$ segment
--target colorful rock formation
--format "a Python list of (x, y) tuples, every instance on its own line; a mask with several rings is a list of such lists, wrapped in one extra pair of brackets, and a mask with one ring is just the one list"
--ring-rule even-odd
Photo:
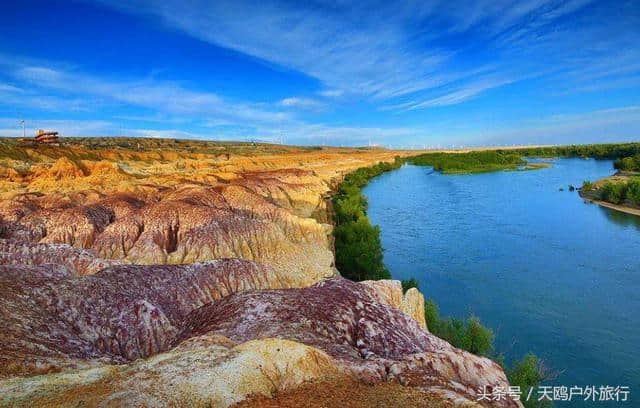
[[(146, 141), (137, 142), (138, 149), (117, 149), (110, 146), (83, 150), (82, 143), (68, 144), (0, 152), (1, 168), (11, 177), (0, 182), (0, 334), (0, 406), (225, 406), (295, 392), (301, 385), (350, 383), (366, 385), (395, 384), (394, 393), (423, 396), (426, 401), (473, 407), (478, 387), (509, 385), (501, 368), (489, 360), (458, 350), (428, 332), (424, 318), (424, 296), (414, 288), (403, 295), (399, 281), (353, 282), (341, 278), (333, 265), (329, 194), (344, 173), (404, 153), (381, 150), (302, 149), (256, 146), (258, 156), (245, 155), (246, 145), (237, 153), (218, 153), (219, 145), (190, 142), (176, 151), (145, 149)], [(518, 401), (494, 401), (495, 406), (519, 406)]]

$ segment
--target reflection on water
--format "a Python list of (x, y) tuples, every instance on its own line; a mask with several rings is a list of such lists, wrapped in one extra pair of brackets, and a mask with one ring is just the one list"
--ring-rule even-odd
[(442, 175), (429, 168), (408, 165), (374, 179), (364, 190), (369, 202), (369, 213), (372, 223), (380, 225), (386, 263), (395, 279), (417, 278), (425, 295), (434, 299), (443, 314), (463, 318), (473, 313), (496, 332), (496, 347), (509, 359), (518, 358), (530, 351), (542, 357), (548, 365), (562, 373), (553, 383), (559, 385), (622, 385), (632, 387), (632, 397), (640, 391), (640, 218), (583, 202), (577, 192), (568, 191), (568, 185), (580, 186), (584, 180), (596, 180), (613, 173), (611, 161), (557, 159), (552, 167), (538, 170), (488, 173), (472, 175)]
[(636, 227), (640, 232), (640, 217), (638, 216), (622, 212), (599, 206), (598, 206), (608, 219), (618, 225), (623, 226), (631, 226)]

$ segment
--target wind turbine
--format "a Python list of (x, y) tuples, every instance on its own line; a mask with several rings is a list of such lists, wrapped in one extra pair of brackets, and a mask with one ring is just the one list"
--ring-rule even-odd
[(23, 138), (27, 137), (26, 136), (25, 129), (25, 120), (23, 116), (22, 117), (21, 112), (16, 109), (15, 112), (16, 112), (16, 116), (19, 120), (20, 125), (22, 126), (23, 134)]

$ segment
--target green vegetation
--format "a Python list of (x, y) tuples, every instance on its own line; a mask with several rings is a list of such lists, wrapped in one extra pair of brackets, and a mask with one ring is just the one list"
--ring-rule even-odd
[(617, 204), (621, 203), (625, 196), (624, 187), (623, 183), (618, 183), (606, 182), (600, 189), (599, 194), (600, 198), (605, 201)]
[(486, 328), (482, 325), (477, 317), (472, 316), (465, 321), (460, 319), (450, 318), (441, 318), (436, 304), (430, 299), (425, 302), (425, 317), (429, 331), (435, 335), (445, 340), (454, 346), (468, 351), (474, 354), (489, 357), (493, 350), (493, 343), (494, 335), (491, 329)]
[[(383, 262), (383, 250), (380, 242), (379, 227), (371, 225), (366, 213), (367, 209), (367, 201), (361, 190), (371, 178), (401, 166), (405, 160), (396, 157), (395, 163), (380, 163), (371, 167), (358, 169), (345, 177), (333, 199), (336, 227), (334, 231), (335, 243), (336, 265), (344, 277), (357, 281), (372, 279), (391, 279), (390, 274)], [(447, 341), (454, 346), (478, 355), (492, 358), (504, 366), (502, 357), (494, 353), (494, 335), (492, 330), (482, 325), (478, 317), (472, 316), (465, 320), (440, 317), (437, 306), (432, 300), (426, 300), (425, 305), (425, 317), (429, 330), (435, 335)], [(523, 403), (527, 408), (549, 406), (536, 401), (524, 401), (530, 387), (536, 387), (547, 377), (542, 366), (533, 354), (528, 354), (524, 359), (516, 363), (512, 369), (504, 367), (511, 385), (521, 387)], [(401, 282), (403, 293), (412, 287), (418, 288), (418, 279), (412, 278)]]
[[(410, 158), (408, 161), (416, 165), (433, 166), (435, 170), (448, 174), (456, 174), (473, 173), (506, 170), (514, 170), (519, 167), (527, 164), (523, 157), (590, 157), (598, 159), (617, 159), (614, 165), (616, 169), (628, 171), (640, 171), (640, 143), (618, 143), (614, 144), (601, 144), (560, 146), (525, 148), (509, 150), (499, 150), (475, 151), (464, 153), (428, 153)], [(543, 166), (534, 166), (538, 168)]]
[(435, 170), (440, 171), (446, 174), (457, 174), (487, 172), (503, 170), (514, 170), (519, 167), (527, 164), (520, 154), (507, 151), (496, 150), (494, 151), (478, 151), (463, 153), (429, 153), (413, 157), (407, 160), (413, 164), (425, 166), (433, 166)]
[(550, 401), (537, 401), (537, 397), (526, 402), (526, 398), (530, 388), (537, 388), (541, 382), (548, 378), (547, 372), (537, 357), (531, 353), (527, 354), (523, 359), (514, 363), (513, 368), (508, 367), (503, 363), (504, 357), (495, 354), (493, 341), (495, 336), (492, 330), (482, 325), (478, 317), (472, 316), (465, 320), (453, 318), (440, 318), (437, 305), (430, 299), (425, 302), (425, 317), (429, 331), (433, 334), (445, 340), (454, 346), (478, 355), (491, 358), (502, 365), (512, 386), (519, 386), (522, 392), (521, 400), (525, 407), (530, 408), (547, 407), (551, 406)]
[(626, 200), (635, 205), (640, 205), (640, 178), (634, 178), (627, 182), (621, 182), (617, 183), (613, 182), (605, 182), (598, 190), (598, 198), (604, 201), (616, 204), (623, 204)]
[(402, 289), (403, 293), (406, 293), (410, 288), (414, 288), (419, 289), (419, 284), (416, 278), (409, 278), (411, 279), (401, 281)]
[(581, 190), (586, 192), (588, 191), (592, 191), (594, 188), (593, 184), (591, 181), (585, 180), (582, 185)]
[(367, 208), (367, 201), (361, 191), (371, 178), (402, 166), (403, 160), (397, 157), (394, 163), (379, 163), (373, 166), (356, 170), (345, 177), (333, 199), (336, 226), (334, 231), (336, 260), (336, 266), (343, 276), (349, 279), (357, 281), (372, 279), (390, 279), (390, 274), (383, 262), (383, 252), (380, 240), (380, 231), (378, 226), (372, 226), (366, 214)]
[(534, 355), (529, 353), (521, 360), (515, 364), (513, 368), (506, 368), (505, 370), (510, 383), (515, 386), (519, 386), (522, 393), (521, 401), (526, 408), (537, 408), (550, 407), (553, 405), (551, 401), (546, 400), (538, 401), (535, 392), (529, 401), (525, 400), (531, 388), (536, 389), (542, 381), (548, 377), (546, 370), (538, 358)]
[(617, 159), (631, 156), (640, 153), (640, 143), (613, 143), (609, 144), (574, 145), (562, 146), (538, 147), (511, 150), (513, 153), (525, 156), (536, 157), (590, 157), (598, 159)]
[(624, 171), (640, 172), (640, 153), (637, 153), (632, 156), (621, 158), (614, 162), (614, 168)]

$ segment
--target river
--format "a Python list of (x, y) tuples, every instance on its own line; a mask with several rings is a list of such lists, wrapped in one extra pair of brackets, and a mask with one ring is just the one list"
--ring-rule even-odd
[[(581, 186), (584, 180), (596, 180), (614, 173), (611, 160), (555, 159), (551, 167), (538, 170), (502, 172), (466, 175), (443, 175), (428, 167), (407, 165), (373, 179), (363, 191), (369, 202), (368, 213), (372, 223), (380, 226), (385, 263), (395, 279), (417, 278), (422, 292), (437, 303), (441, 315), (463, 318), (473, 314), (496, 333), (496, 348), (509, 361), (531, 351), (544, 360), (547, 366), (561, 374), (548, 384), (572, 386), (606, 385), (631, 387), (630, 398), (637, 402), (640, 391), (640, 217), (624, 214), (583, 202), (577, 191), (569, 192), (568, 185)], [(556, 403), (558, 407), (584, 404)]]

